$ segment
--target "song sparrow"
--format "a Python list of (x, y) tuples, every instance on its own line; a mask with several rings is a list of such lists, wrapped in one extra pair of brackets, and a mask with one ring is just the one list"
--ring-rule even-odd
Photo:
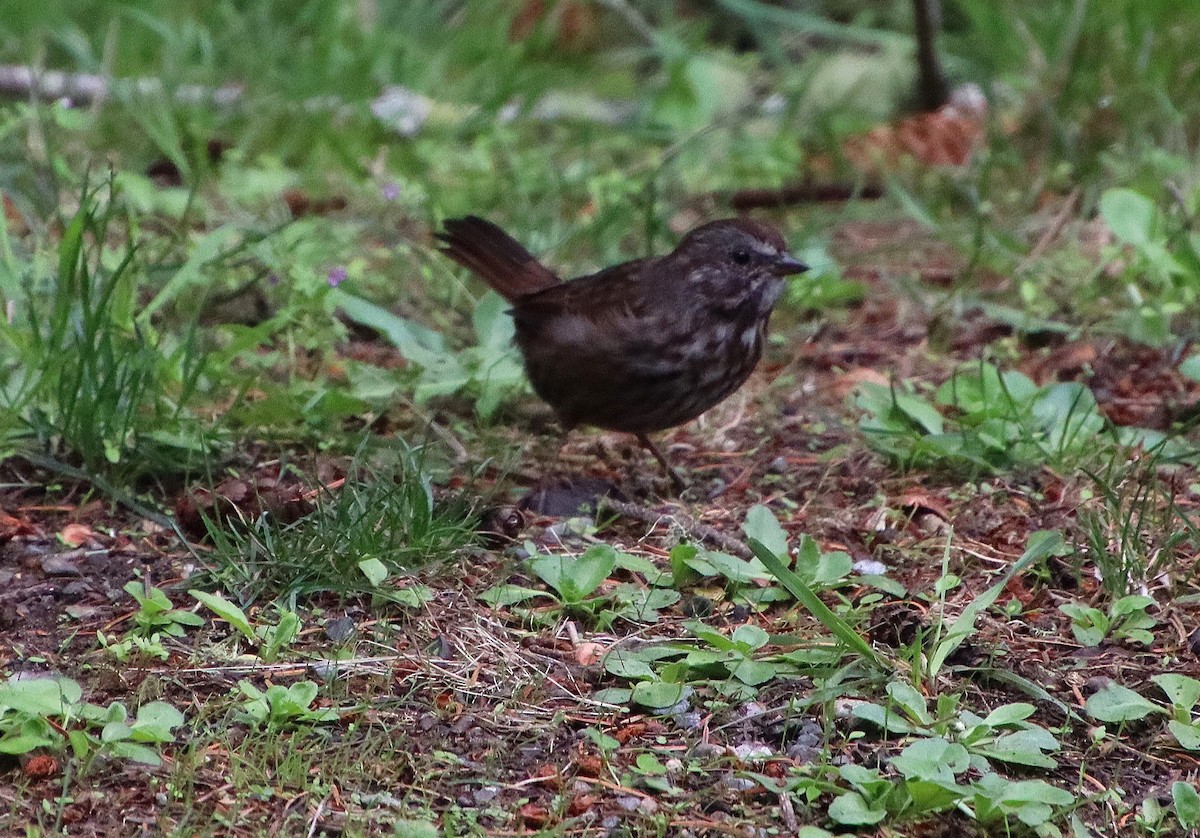
[(654, 454), (678, 487), (683, 483), (647, 434), (688, 422), (730, 395), (747, 379), (760, 358), (768, 319), (788, 276), (808, 269), (788, 253), (783, 236), (768, 224), (743, 218), (709, 222), (690, 231), (676, 249), (665, 256), (635, 259), (565, 283), (498, 226), (474, 215), (445, 221), (445, 231), (436, 235), (446, 256), (475, 273), (513, 305), (516, 337), (533, 390), (551, 406), (566, 429), (585, 424), (633, 434)]

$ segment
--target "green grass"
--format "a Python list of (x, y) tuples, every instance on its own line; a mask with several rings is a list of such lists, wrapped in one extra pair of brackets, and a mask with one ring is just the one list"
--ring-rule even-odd
[(435, 498), (421, 451), (394, 444), (391, 451), (378, 450), (369, 458), (361, 452), (339, 488), (328, 489), (318, 484), (294, 497), (281, 495), (277, 500), (263, 499), (258, 517), (244, 517), (238, 504), (220, 500), (202, 512), (214, 549), (207, 557), (211, 578), (243, 603), (269, 596), (294, 606), (297, 600), (319, 594), (401, 596), (383, 585), (384, 580), (399, 581), (432, 564), (442, 564), (465, 549), (473, 539), (476, 515), (465, 500)]
[(192, 328), (165, 337), (137, 320), (137, 302), (145, 271), (131, 242), (122, 250), (109, 249), (107, 242), (130, 231), (116, 231), (117, 215), (84, 183), (81, 208), (67, 223), (57, 254), (57, 265), (25, 264), (24, 288), (10, 299), (12, 319), (0, 327), (10, 360), (0, 372), (8, 436), (3, 442), (13, 450), (25, 436), (46, 453), (67, 458), (90, 472), (118, 475), (126, 481), (144, 474), (183, 470), (209, 453), (191, 410), (205, 362)]

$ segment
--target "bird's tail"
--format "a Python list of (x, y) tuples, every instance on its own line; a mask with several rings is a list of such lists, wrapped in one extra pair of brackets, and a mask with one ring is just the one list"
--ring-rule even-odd
[(520, 244), (496, 225), (476, 216), (445, 220), (444, 231), (436, 234), (436, 238), (442, 243), (441, 252), (459, 264), (471, 270), (508, 301), (513, 302), (520, 298), (559, 284), (561, 279), (542, 264)]

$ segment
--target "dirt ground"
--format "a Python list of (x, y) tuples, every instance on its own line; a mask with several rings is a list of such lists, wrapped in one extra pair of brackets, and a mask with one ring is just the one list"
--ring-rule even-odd
[[(1105, 335), (1018, 335), (977, 308), (945, 313), (900, 289), (895, 277), (918, 275), (917, 286), (937, 290), (959, 265), (913, 225), (848, 224), (833, 240), (837, 257), (868, 290), (861, 305), (823, 317), (778, 316), (775, 330), (790, 339), (772, 346), (750, 385), (700, 421), (665, 434), (663, 443), (693, 484), (682, 499), (663, 499), (653, 461), (621, 437), (578, 431), (560, 451), (557, 439), (514, 426), (495, 430), (528, 451), (517, 470), (486, 470), (480, 488), (496, 507), (527, 506), (522, 520), (510, 519), (510, 546), (480, 546), (403, 582), (430, 586), (434, 601), (417, 610), (323, 597), (298, 604), (305, 629), (287, 664), (228, 658), (228, 628), (219, 622), (170, 643), (170, 659), (119, 664), (97, 647), (96, 632), (122, 633), (134, 611), (122, 586), (139, 572), (182, 604), (205, 547), (187, 549), (174, 532), (88, 489), (14, 459), (0, 466), (0, 666), (6, 672), (62, 673), (80, 681), (93, 704), (164, 699), (183, 711), (189, 721), (160, 769), (102, 761), (81, 777), (25, 759), (0, 758), (0, 824), (14, 835), (31, 822), (77, 835), (192, 834), (390, 834), (392, 820), (440, 818), (447, 834), (791, 834), (802, 823), (821, 823), (828, 798), (809, 809), (746, 778), (746, 770), (778, 779), (830, 752), (833, 764), (881, 765), (900, 746), (877, 735), (856, 736), (822, 704), (805, 705), (815, 686), (807, 679), (772, 679), (753, 701), (692, 702), (692, 710), (661, 717), (616, 710), (589, 697), (614, 682), (589, 650), (684, 635), (695, 593), (712, 603), (704, 622), (726, 631), (749, 621), (774, 634), (817, 632), (816, 623), (786, 602), (756, 614), (708, 590), (692, 592), (649, 627), (619, 622), (603, 633), (569, 620), (540, 628), (474, 597), (499, 582), (540, 585), (517, 560), (525, 539), (548, 550), (579, 547), (558, 516), (531, 511), (528, 498), (562, 470), (616, 484), (625, 508), (594, 536), (661, 564), (678, 538), (736, 538), (751, 504), (773, 508), (793, 540), (810, 534), (822, 548), (880, 562), (912, 596), (870, 604), (858, 629), (889, 654), (928, 621), (928, 601), (949, 543), (949, 570), (963, 579), (945, 607), (955, 614), (1023, 553), (1030, 532), (1057, 529), (1069, 545), (1087, 543), (1081, 512), (1099, 502), (1091, 477), (1044, 467), (1010, 474), (965, 476), (902, 470), (869, 449), (847, 398), (862, 381), (910, 380), (938, 385), (958, 365), (989, 353), (1038, 381), (1083, 381), (1113, 424), (1166, 429), (1200, 405), (1200, 385), (1178, 374), (1179, 353)], [(1137, 689), (1168, 670), (1200, 677), (1200, 597), (1196, 597), (1196, 544), (1185, 539), (1147, 589), (1159, 604), (1154, 646), (1078, 645), (1058, 604), (1098, 597), (1098, 581), (1073, 555), (1014, 580), (1004, 597), (1022, 605), (1014, 619), (989, 611), (940, 684), (977, 713), (1031, 696), (994, 673), (1011, 672), (1047, 691), (1033, 720), (1055, 731), (1062, 748), (1053, 782), (1084, 795), (1119, 788), (1130, 810), (1086, 804), (1079, 813), (1103, 835), (1127, 827), (1137, 804), (1200, 770), (1196, 756), (1173, 747), (1160, 721), (1148, 721), (1099, 746), (1063, 706), (1082, 714), (1083, 700), (1110, 679)], [(330, 701), (357, 708), (335, 725), (283, 734), (274, 743), (230, 721), (221, 700), (244, 678), (258, 685), (328, 680)], [(1186, 466), (1156, 465), (1151, 475), (1180, 514), (1196, 522), (1200, 476)], [(650, 753), (671, 772), (673, 790), (622, 783), (639, 756)], [(972, 835), (973, 823), (957, 813), (879, 834)], [(1151, 553), (1170, 536), (1149, 513), (1137, 535)], [(151, 492), (151, 501), (172, 509), (187, 486)], [(264, 470), (243, 461), (238, 476), (254, 482)], [(870, 591), (844, 591), (852, 603)]]

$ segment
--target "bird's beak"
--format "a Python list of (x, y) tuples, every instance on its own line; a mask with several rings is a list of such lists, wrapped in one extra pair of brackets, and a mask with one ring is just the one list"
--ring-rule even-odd
[(803, 273), (809, 269), (808, 265), (798, 260), (786, 251), (781, 251), (778, 255), (772, 267), (775, 274), (781, 276), (785, 276)]

